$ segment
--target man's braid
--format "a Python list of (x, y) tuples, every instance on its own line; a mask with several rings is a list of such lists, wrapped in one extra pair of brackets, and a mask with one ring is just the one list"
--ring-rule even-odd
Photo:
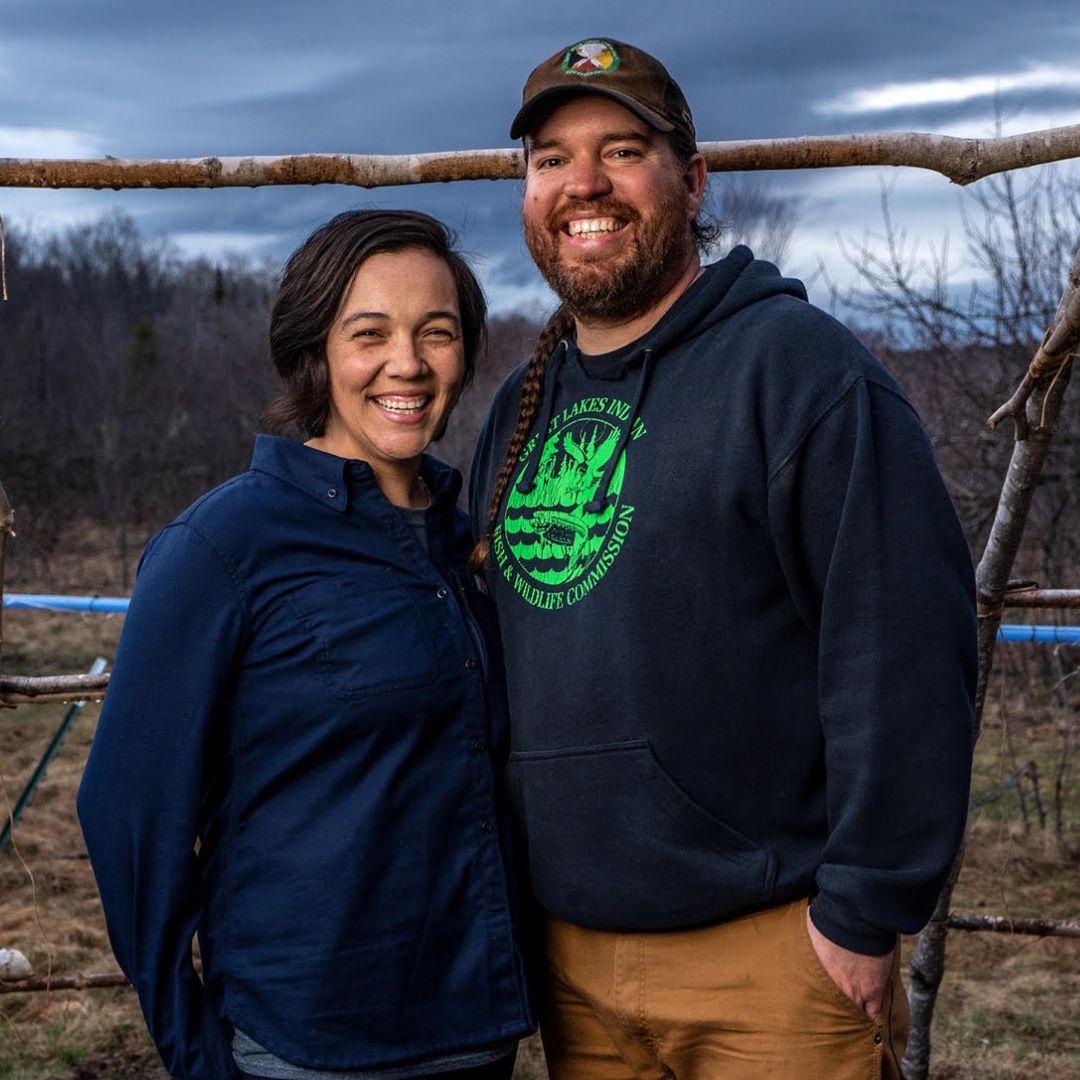
[(551, 317), (539, 335), (529, 360), (519, 398), (517, 423), (495, 482), (485, 530), (472, 551), (469, 561), (469, 571), (481, 576), (489, 553), (495, 524), (501, 503), (514, 471), (518, 457), (527, 439), (543, 397), (544, 380), (548, 362), (558, 343), (573, 329), (573, 318), (564, 306), (560, 306)]

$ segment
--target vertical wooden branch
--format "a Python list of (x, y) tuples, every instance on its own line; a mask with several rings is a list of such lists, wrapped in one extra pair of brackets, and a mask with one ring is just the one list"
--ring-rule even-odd
[[(1054, 322), (1043, 340), (1017, 393), (987, 421), (992, 427), (1007, 415), (1014, 419), (1016, 440), (987, 543), (976, 570), (979, 669), (976, 696), (975, 738), (978, 737), (1009, 578), (1022, 540), (1032, 500), (1047, 456), (1069, 382), (1073, 354), (1080, 345), (1080, 252), (1078, 248)], [(905, 1080), (927, 1080), (931, 1046), (930, 1028), (937, 995), (944, 972), (949, 909), (963, 859), (962, 850), (940, 895), (930, 922), (921, 934), (909, 968), (910, 1035), (902, 1069)]]
[[(1, 483), (0, 486), (0, 675), (2, 673), (3, 639), (2, 623), (5, 561), (7, 541), (10, 536), (14, 536), (14, 513)], [(0, 708), (5, 707), (0, 702)]]
[(0, 299), (7, 302), (8, 296), (7, 290), (6, 267), (6, 235), (2, 215), (0, 215)]

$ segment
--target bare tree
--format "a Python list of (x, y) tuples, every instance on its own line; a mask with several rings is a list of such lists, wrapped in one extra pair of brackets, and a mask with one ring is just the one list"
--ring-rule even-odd
[(711, 199), (723, 231), (721, 239), (727, 247), (740, 242), (750, 247), (758, 257), (781, 265), (785, 262), (800, 209), (798, 196), (780, 192), (766, 179), (755, 174), (724, 174), (710, 182)]
[[(944, 238), (938, 247), (916, 246), (891, 216), (887, 190), (882, 193), (882, 233), (845, 242), (844, 254), (858, 273), (861, 285), (840, 300), (870, 327), (876, 349), (901, 380), (924, 421), (973, 551), (981, 551), (991, 526), (1011, 448), (1006, 440), (983, 423), (1012, 392), (1017, 372), (1024, 370), (1048, 327), (1066, 286), (1080, 228), (1080, 176), (1051, 167), (1019, 177), (1012, 173), (986, 180), (961, 196), (965, 245), (958, 257)], [(1069, 412), (1058, 426), (1053, 454), (1041, 476), (1021, 557), (1020, 574), (1052, 583), (1080, 570), (1080, 493), (1069, 479), (1080, 443), (1080, 416)]]

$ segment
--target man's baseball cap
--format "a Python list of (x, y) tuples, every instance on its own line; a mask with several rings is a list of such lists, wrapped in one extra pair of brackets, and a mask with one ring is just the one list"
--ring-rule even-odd
[(509, 137), (516, 139), (526, 134), (556, 97), (593, 92), (612, 98), (658, 131), (674, 135), (678, 141), (696, 146), (696, 136), (691, 113), (681, 89), (660, 62), (644, 51), (610, 38), (589, 38), (561, 50), (533, 70), (523, 90), (523, 102), (512, 123)]

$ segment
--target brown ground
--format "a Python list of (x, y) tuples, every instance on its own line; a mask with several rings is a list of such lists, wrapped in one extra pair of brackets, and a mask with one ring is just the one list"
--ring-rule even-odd
[[(1064, 706), (1050, 692), (1058, 673), (1025, 646), (1011, 646), (1000, 653), (1010, 692), (996, 686), (977, 753), (976, 793), (991, 793), (1031, 759), (1036, 762), (1046, 825), (1041, 829), (1031, 778), (1024, 780), (1027, 829), (1015, 786), (980, 808), (973, 826), (955, 908), (992, 914), (1080, 918), (1080, 882), (1076, 873), (1080, 843), (1080, 798), (1073, 783), (1062, 796), (1063, 837), (1054, 831), (1055, 779), (1069, 726), (1075, 742), (1078, 688)], [(1080, 1077), (1080, 941), (955, 932), (950, 938), (948, 970), (934, 1022), (934, 1080), (1009, 1080)], [(91, 703), (79, 717), (15, 834), (25, 868), (9, 848), (0, 853), (0, 947), (20, 948), (42, 975), (51, 967), (56, 975), (114, 970), (91, 874), (75, 818), (73, 799), (99, 708)], [(164, 1079), (130, 989), (0, 995), (0, 1080)], [(111, 657), (119, 633), (120, 618), (7, 611), (3, 621), (5, 671), (22, 674), (85, 670), (98, 652)], [(66, 710), (59, 704), (0, 711), (0, 802), (0, 814), (14, 800)], [(53, 562), (44, 581), (39, 568), (27, 572), (37, 580), (8, 580), (7, 591), (102, 592), (118, 590), (108, 565), (83, 555)], [(545, 1075), (536, 1040), (522, 1048), (517, 1077), (541, 1080)], [(1065, 674), (1080, 666), (1080, 649), (1063, 656)]]

